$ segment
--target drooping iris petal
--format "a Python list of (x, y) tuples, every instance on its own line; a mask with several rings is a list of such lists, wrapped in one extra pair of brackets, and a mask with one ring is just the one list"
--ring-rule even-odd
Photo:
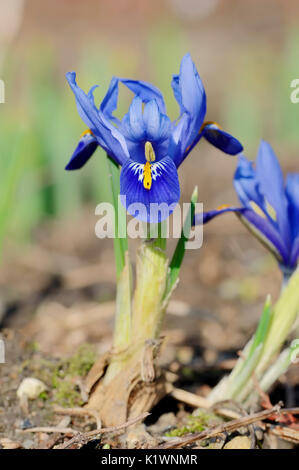
[(231, 212), (235, 212), (240, 213), (244, 211), (244, 208), (230, 207), (221, 207), (221, 208), (205, 212), (201, 214), (196, 214), (194, 220), (195, 225), (204, 224), (208, 222), (216, 217), (225, 213)]
[(87, 95), (78, 86), (76, 82), (76, 76), (75, 72), (66, 73), (66, 77), (75, 96), (78, 110), (80, 117), (91, 130), (99, 143), (110, 156), (116, 160), (118, 164), (123, 164), (129, 157), (129, 155), (125, 139), (121, 133), (112, 125), (96, 107), (93, 100), (92, 91)]
[(254, 212), (253, 210), (247, 210), (247, 209), (240, 214), (240, 219), (253, 234), (272, 252), (279, 262), (287, 265), (289, 260), (288, 252), (288, 248), (283, 238), (279, 232), (271, 223), (266, 217), (262, 217)]
[(282, 171), (277, 158), (269, 144), (265, 141), (261, 141), (258, 152), (256, 163), (256, 176), (261, 192), (264, 196), (267, 203), (274, 209), (278, 226), (286, 243), (290, 243), (290, 228), (288, 220), (287, 203), (284, 186), (284, 180)]
[(208, 142), (221, 150), (226, 153), (230, 155), (235, 155), (239, 153), (243, 150), (243, 147), (239, 141), (230, 134), (223, 130), (215, 123), (204, 123), (201, 129), (193, 142), (190, 146), (186, 148), (184, 155), (185, 159), (193, 149), (198, 143), (203, 136)]
[[(180, 189), (177, 171), (175, 165), (170, 157), (166, 157), (158, 162), (151, 163), (151, 171), (152, 183), (150, 189), (145, 189), (143, 184), (144, 172), (144, 165), (131, 160), (127, 161), (122, 167), (120, 179), (120, 193), (121, 201), (124, 206), (131, 215), (145, 222), (156, 223), (166, 219), (173, 211), (180, 198)], [(144, 210), (140, 210), (138, 205), (143, 205)]]
[(235, 155), (241, 152), (243, 148), (239, 141), (231, 135), (223, 130), (215, 123), (205, 124), (203, 131), (203, 137), (205, 137), (207, 141), (219, 149), (226, 153), (231, 155)]
[(99, 144), (98, 144), (97, 140), (90, 131), (86, 131), (88, 132), (83, 133), (75, 150), (72, 155), (70, 160), (64, 169), (69, 170), (76, 170), (82, 168), (91, 157), (97, 148)]

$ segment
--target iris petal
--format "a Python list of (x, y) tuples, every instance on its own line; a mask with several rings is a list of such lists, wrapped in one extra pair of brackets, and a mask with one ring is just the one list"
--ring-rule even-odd
[[(143, 183), (143, 174), (144, 164), (137, 163), (134, 161), (130, 160), (123, 165), (120, 178), (120, 193), (121, 201), (124, 206), (131, 215), (145, 222), (156, 223), (166, 219), (173, 211), (180, 198), (180, 189), (177, 171), (175, 166), (170, 156), (165, 158), (151, 165), (152, 184), (149, 190), (144, 188)], [(143, 205), (144, 211), (138, 209), (136, 204)]]
[(291, 226), (292, 230), (292, 236), (294, 240), (299, 233), (299, 174), (288, 174), (286, 182), (286, 193), (288, 201), (288, 212)]
[(192, 144), (201, 128), (206, 112), (206, 96), (204, 88), (195, 66), (191, 58), (190, 54), (186, 54), (181, 61), (180, 71), (179, 75), (173, 76), (172, 82), (172, 86), (174, 93), (174, 95), (180, 107), (181, 115), (187, 113), (189, 119), (189, 123), (186, 135), (184, 140), (185, 148)]
[(238, 140), (228, 133), (219, 128), (216, 123), (206, 124), (203, 130), (203, 135), (207, 141), (219, 149), (226, 153), (231, 155), (235, 155), (239, 153), (244, 149)]
[(92, 134), (87, 132), (82, 135), (76, 148), (69, 162), (65, 168), (67, 170), (76, 170), (82, 168), (91, 157), (97, 148), (98, 147), (98, 143), (96, 139)]
[(142, 101), (146, 103), (150, 101), (155, 100), (156, 101), (160, 111), (162, 114), (166, 114), (166, 109), (164, 101), (163, 96), (159, 89), (147, 82), (128, 79), (122, 78), (117, 79), (126, 86), (137, 96), (139, 96)]
[(100, 106), (100, 109), (107, 118), (108, 119), (118, 124), (119, 120), (113, 116), (113, 111), (117, 110), (118, 96), (118, 84), (119, 80), (115, 77), (114, 76), (111, 80), (108, 90)]
[(194, 224), (196, 225), (205, 224), (219, 215), (230, 212), (235, 212), (240, 213), (244, 211), (244, 208), (228, 207), (223, 207), (221, 208), (205, 212), (201, 214), (196, 214), (194, 220)]
[(284, 240), (279, 232), (270, 222), (267, 218), (261, 217), (251, 210), (244, 210), (240, 215), (240, 219), (253, 234), (271, 251), (278, 260), (280, 262), (287, 265), (288, 263), (288, 248), (286, 245)]
[(286, 243), (290, 244), (290, 230), (287, 211), (287, 201), (285, 193), (283, 173), (282, 172), (278, 160), (271, 147), (267, 142), (261, 140), (261, 143), (258, 152), (256, 164), (256, 175), (259, 185), (261, 191), (265, 197), (266, 201), (273, 207), (276, 213), (277, 223), (284, 239)]
[(142, 99), (137, 96), (135, 97), (134, 97), (131, 103), (129, 110), (129, 117), (130, 131), (133, 138), (137, 140), (141, 140), (145, 138), (145, 131), (143, 119), (142, 108)]
[(186, 155), (184, 154), (185, 148), (185, 140), (184, 135), (186, 135), (189, 124), (189, 119), (187, 114), (183, 114), (178, 122), (172, 124), (172, 132), (169, 144), (168, 154), (170, 155), (174, 162), (177, 168), (182, 163)]
[(299, 236), (297, 236), (293, 242), (290, 259), (290, 261), (289, 263), (291, 267), (296, 267), (298, 262), (299, 254)]
[(144, 121), (146, 128), (147, 138), (150, 140), (157, 140), (160, 136), (160, 113), (158, 107), (158, 106), (155, 100), (151, 100), (153, 101), (150, 101), (145, 105), (143, 119), (144, 117)]
[(243, 205), (249, 209), (252, 209), (252, 201), (264, 211), (264, 197), (260, 193), (255, 171), (253, 167), (253, 162), (248, 160), (245, 156), (241, 155), (238, 160), (238, 165), (234, 177), (234, 186), (239, 198)]
[(123, 164), (129, 157), (129, 155), (126, 142), (123, 136), (104, 116), (95, 106), (92, 94), (93, 88), (87, 96), (76, 83), (76, 76), (75, 72), (66, 73), (66, 77), (75, 96), (79, 115), (86, 125), (92, 131), (98, 142), (111, 157), (115, 159), (118, 164)]

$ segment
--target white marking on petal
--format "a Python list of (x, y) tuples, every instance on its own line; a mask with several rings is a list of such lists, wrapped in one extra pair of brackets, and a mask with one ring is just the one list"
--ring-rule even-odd
[[(160, 162), (151, 163), (151, 175), (153, 180), (155, 181), (158, 177), (162, 176), (163, 172), (167, 171), (167, 167), (165, 163), (162, 161), (158, 161)], [(144, 174), (144, 164), (134, 162), (129, 165), (130, 170), (133, 172), (134, 176), (138, 175), (138, 181), (143, 184)]]
[(163, 173), (166, 169), (166, 164), (161, 161), (159, 162), (153, 163), (151, 166), (152, 176), (153, 180), (154, 180), (158, 179), (156, 178), (162, 176)]
[(144, 164), (138, 163), (132, 163), (129, 165), (130, 171), (131, 169), (134, 174), (134, 176), (138, 175), (138, 180), (141, 184), (143, 181), (143, 176)]

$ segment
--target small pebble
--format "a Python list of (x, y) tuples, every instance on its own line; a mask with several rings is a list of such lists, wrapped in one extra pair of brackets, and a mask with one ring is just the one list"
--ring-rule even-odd
[(28, 377), (28, 378), (23, 379), (17, 391), (17, 395), (19, 399), (23, 399), (25, 397), (31, 400), (38, 398), (41, 393), (47, 389), (46, 385), (41, 381), (38, 379), (32, 377)]
[(238, 436), (236, 437), (235, 437), (226, 444), (225, 443), (224, 449), (250, 449), (251, 447), (251, 440), (246, 436)]

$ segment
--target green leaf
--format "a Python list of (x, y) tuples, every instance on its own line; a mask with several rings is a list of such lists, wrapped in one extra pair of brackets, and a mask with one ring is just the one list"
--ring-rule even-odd
[(248, 355), (247, 360), (251, 357), (255, 350), (260, 344), (264, 342), (266, 335), (267, 334), (271, 316), (272, 309), (271, 306), (271, 301), (270, 296), (268, 296), (265, 303), (262, 315), (259, 322), (256, 332), (254, 336), (252, 344)]
[(169, 266), (169, 270), (168, 283), (165, 295), (168, 295), (178, 278), (181, 266), (185, 253), (185, 245), (189, 238), (193, 220), (195, 213), (195, 205), (198, 199), (198, 190), (196, 186), (192, 194), (189, 208), (182, 232), (171, 261)]
[[(120, 170), (118, 165), (107, 155), (108, 166), (109, 172), (110, 184), (112, 196), (112, 202), (114, 207), (115, 215), (115, 224), (114, 249), (117, 277), (119, 279), (125, 265), (125, 255), (128, 248), (128, 243), (125, 224), (126, 224), (126, 212), (122, 205), (119, 203), (120, 185)], [(118, 234), (126, 233), (125, 237), (119, 237)]]

